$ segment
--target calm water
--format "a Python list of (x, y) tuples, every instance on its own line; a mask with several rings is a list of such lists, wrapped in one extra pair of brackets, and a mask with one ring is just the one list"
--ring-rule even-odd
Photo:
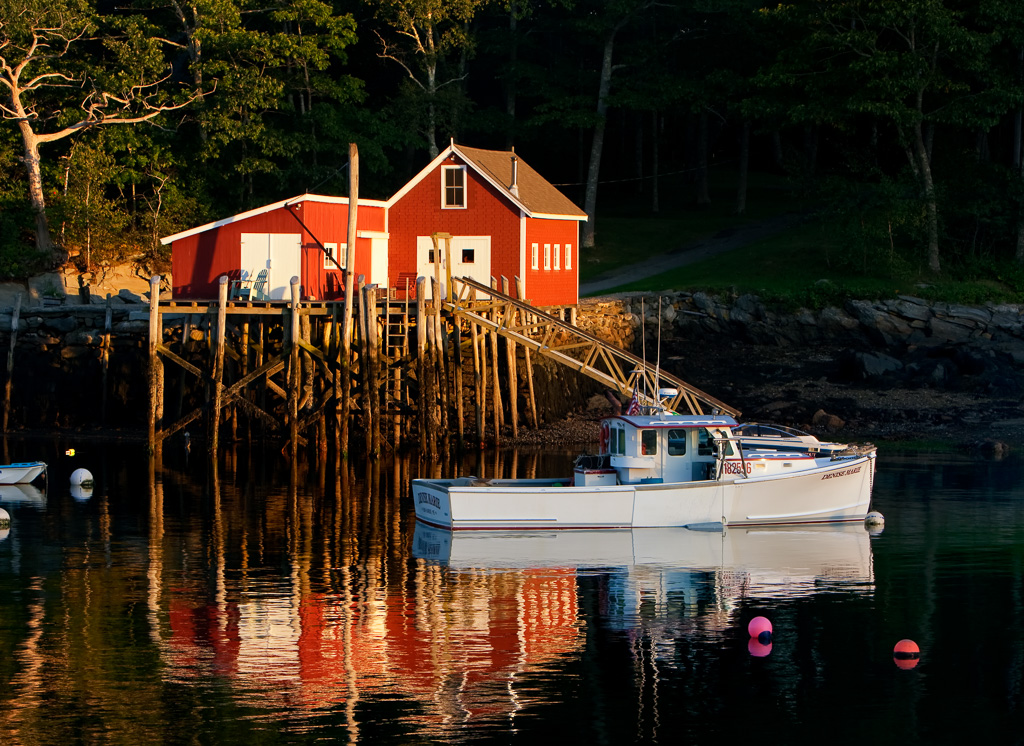
[[(276, 452), (230, 452), (215, 472), (194, 454), (166, 453), (161, 467), (152, 467), (142, 447), (54, 442), (9, 442), (9, 459), (43, 458), (52, 464), (46, 491), (3, 488), (0, 498), (14, 520), (0, 547), (0, 742), (30, 744), (101, 743), (529, 743), (557, 737), (567, 743), (1024, 743), (1024, 465), (1016, 459), (993, 463), (946, 457), (881, 455), (874, 506), (886, 515), (885, 531), (872, 537), (863, 528), (705, 532), (666, 530), (532, 534), (450, 534), (417, 528), (406, 493), (411, 476), (456, 468), (408, 461), (290, 471)], [(486, 454), (458, 467), (463, 474), (561, 474), (571, 454)], [(770, 651), (750, 644), (745, 625), (756, 614), (771, 618), (776, 633)], [(892, 647), (903, 637), (917, 641), (923, 656), (911, 671), (894, 665)], [(68, 474), (81, 465), (98, 480), (92, 496), (70, 494)]]

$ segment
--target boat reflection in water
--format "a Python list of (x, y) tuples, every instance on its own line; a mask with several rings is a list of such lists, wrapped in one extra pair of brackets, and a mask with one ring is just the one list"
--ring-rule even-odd
[(550, 569), (573, 570), (579, 575), (607, 574), (606, 621), (627, 627), (644, 623), (640, 609), (683, 608), (691, 618), (695, 611), (706, 617), (699, 626), (704, 630), (723, 630), (742, 622), (730, 617), (742, 600), (789, 599), (828, 591), (872, 592), (874, 583), (869, 532), (860, 523), (794, 527), (731, 528), (706, 531), (677, 528), (539, 532), (469, 531), (452, 532), (417, 523), (412, 555), (461, 573), (485, 570), (541, 574)]
[(0, 503), (16, 503), (30, 505), (39, 509), (44, 509), (46, 506), (46, 497), (45, 492), (31, 484), (12, 484), (10, 485), (0, 485)]

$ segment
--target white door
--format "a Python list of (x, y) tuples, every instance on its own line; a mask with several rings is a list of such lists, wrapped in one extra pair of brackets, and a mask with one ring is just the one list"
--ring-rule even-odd
[(370, 283), (375, 284), (382, 288), (388, 288), (388, 239), (381, 237), (373, 237), (371, 240), (371, 272)]
[(268, 270), (267, 285), (264, 291), (272, 300), (281, 300), (290, 299), (290, 281), (293, 276), (301, 277), (301, 234), (261, 234), (243, 233), (241, 237), (241, 269), (255, 278), (263, 268)]
[[(490, 258), (491, 236), (453, 236), (451, 240), (451, 276), (456, 277), (468, 277), (490, 287), (491, 265)], [(431, 298), (431, 284), (429, 280), (434, 277), (434, 265), (431, 261), (433, 249), (433, 243), (430, 236), (418, 236), (417, 241), (417, 274), (428, 279), (426, 286), (426, 297)], [(441, 261), (440, 274), (442, 287), (446, 278), (444, 263), (445, 254), (444, 239), (438, 239), (438, 251)]]

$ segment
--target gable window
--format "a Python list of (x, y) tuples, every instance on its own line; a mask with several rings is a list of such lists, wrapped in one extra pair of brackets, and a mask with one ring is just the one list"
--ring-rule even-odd
[(544, 244), (544, 270), (551, 270), (551, 244)]
[[(338, 270), (340, 266), (343, 270), (347, 256), (347, 244), (329, 243), (325, 242), (323, 245), (325, 250), (324, 255), (324, 269), (333, 270)], [(332, 261), (332, 256), (337, 262)]]
[(565, 244), (565, 270), (572, 270), (572, 244)]
[(554, 248), (554, 269), (559, 271), (560, 267), (560, 245), (555, 243)]
[(466, 166), (443, 166), (441, 171), (442, 181), (442, 209), (461, 209), (466, 207)]
[(531, 252), (531, 268), (535, 270), (539, 269), (539, 243), (532, 243)]

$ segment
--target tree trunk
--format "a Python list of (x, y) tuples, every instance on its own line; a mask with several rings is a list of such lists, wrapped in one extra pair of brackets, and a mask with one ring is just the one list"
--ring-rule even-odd
[(19, 122), (23, 145), (23, 160), (27, 173), (30, 204), (35, 214), (36, 230), (36, 247), (38, 251), (52, 259), (55, 258), (55, 250), (49, 230), (46, 212), (45, 196), (42, 183), (40, 154), (38, 138), (27, 121), (23, 120)]
[(597, 188), (607, 115), (607, 101), (613, 69), (612, 62), (616, 31), (612, 31), (606, 40), (604, 47), (596, 111), (597, 119), (594, 129), (591, 147), (585, 197), (584, 209), (589, 219), (584, 225), (582, 243), (583, 248), (590, 248), (594, 247)]
[(739, 158), (737, 184), (737, 194), (735, 210), (735, 214), (740, 215), (745, 214), (748, 182), (749, 152), (751, 125), (750, 120), (744, 120), (739, 137)]
[(928, 265), (930, 271), (937, 274), (941, 271), (938, 238), (938, 214), (937, 199), (930, 164), (929, 151), (924, 136), (921, 123), (917, 122), (914, 126), (914, 140), (912, 148), (912, 156), (915, 160), (915, 170), (919, 178), (926, 210), (927, 249)]
[(697, 197), (696, 201), (699, 206), (707, 206), (711, 204), (711, 200), (709, 188), (708, 161), (709, 139), (709, 119), (706, 111), (700, 113), (698, 130), (697, 155)]

